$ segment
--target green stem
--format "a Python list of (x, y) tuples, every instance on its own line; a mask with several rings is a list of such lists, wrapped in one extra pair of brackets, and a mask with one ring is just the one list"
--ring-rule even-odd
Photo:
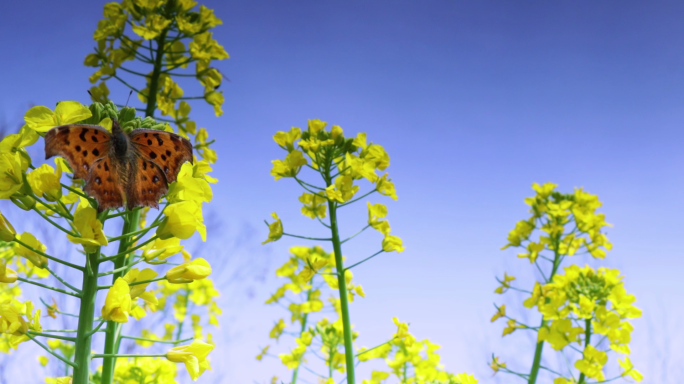
[[(121, 331), (121, 324), (113, 321), (108, 321), (106, 329), (105, 346), (104, 350), (105, 354), (115, 354), (118, 350), (118, 338)], [(113, 381), (116, 359), (109, 356), (104, 355), (101, 384), (111, 384)], [(127, 234), (136, 231), (140, 218), (140, 210), (135, 210), (130, 212), (125, 217), (122, 233)], [(113, 258), (114, 262), (114, 269), (122, 268), (125, 264), (125, 258), (120, 256), (124, 256), (133, 251), (127, 248), (129, 244), (128, 239), (122, 239), (119, 244), (118, 254)], [(117, 278), (123, 276), (123, 270), (112, 274), (112, 285)], [(103, 260), (113, 259), (111, 258), (105, 258)]]
[(346, 366), (347, 380), (347, 384), (355, 384), (354, 352), (353, 349), (350, 318), (348, 304), (347, 284), (345, 278), (345, 273), (343, 265), (341, 245), (338, 228), (336, 207), (336, 203), (328, 201), (333, 246), (335, 255), (336, 266), (336, 270), (338, 274), (338, 281), (343, 327)]
[(384, 252), (384, 250), (380, 250), (374, 254), (352, 265), (344, 269), (348, 270), (365, 262)]
[(47, 346), (43, 344), (36, 339), (30, 334), (27, 333), (26, 335), (37, 344), (49, 353), (51, 354), (69, 366), (74, 367), (74, 369), (76, 369), (76, 365), (72, 362), (68, 360), (56, 353), (51, 349)]
[[(117, 254), (112, 256), (102, 258), (99, 260), (103, 262), (106, 261), (117, 260), (115, 263), (115, 267), (117, 266), (119, 261), (121, 261), (121, 267), (125, 261), (123, 257), (143, 247), (149, 243), (157, 239), (157, 236), (153, 236), (153, 237), (131, 249), (125, 249)], [(125, 244), (123, 242), (119, 244)], [(120, 247), (119, 249), (121, 249), (121, 245)], [(138, 216), (139, 218), (139, 213)]]
[(108, 238), (108, 241), (111, 242), (117, 241), (123, 239), (128, 239), (129, 237), (137, 235), (141, 233), (146, 233), (150, 229), (158, 226), (158, 224), (154, 224), (149, 227), (133, 232), (121, 235), (116, 237)]
[(164, 29), (156, 39), (157, 45), (157, 49), (155, 54), (153, 71), (151, 76), (149, 89), (147, 99), (146, 116), (153, 117), (156, 109), (156, 100), (160, 75), (162, 71), (162, 66), (163, 52), (165, 40), (168, 30)]
[(44, 268), (60, 282), (77, 293), (81, 294), (80, 293), (80, 290), (70, 284), (64, 280), (53, 271), (47, 266)]
[[(590, 346), (592, 330), (591, 327), (591, 319), (586, 319), (585, 322), (585, 344), (584, 348), (585, 352), (589, 345)], [(579, 379), (578, 384), (584, 384), (586, 379), (584, 373), (581, 373)]]
[(63, 336), (54, 335), (46, 333), (29, 331), (27, 333), (33, 336), (42, 336), (54, 339), (58, 339), (68, 341), (75, 342), (76, 338), (73, 337)]
[(44, 284), (38, 283), (28, 279), (20, 277), (18, 277), (17, 280), (20, 281), (30, 284), (38, 286), (43, 288), (46, 289), (58, 292), (68, 295), (80, 298), (81, 296), (80, 294), (63, 290), (61, 289), (52, 287)]
[(174, 345), (186, 342), (191, 341), (195, 338), (193, 337), (181, 340), (170, 341), (166, 340), (158, 340), (146, 338), (130, 336), (122, 335), (119, 337), (122, 339), (127, 339), (143, 341), (159, 343), (168, 344), (174, 344)]
[(46, 258), (78, 270), (82, 271), (86, 270), (83, 267), (64, 261), (56, 257), (51, 256), (30, 246), (18, 239), (17, 240), (16, 235), (14, 241), (28, 249), (36, 253), (37, 253)]
[[(534, 358), (530, 374), (529, 373), (528, 384), (536, 384), (536, 382), (541, 363), (542, 352), (543, 352), (544, 341), (539, 341), (536, 345)], [(554, 254), (553, 267), (550, 275), (547, 281), (551, 281), (556, 273), (560, 264), (560, 257), (559, 250), (560, 236), (555, 236), (557, 237), (551, 239), (554, 241)], [(541, 325), (540, 323), (539, 330), (546, 325), (546, 321), (542, 315)]]
[(92, 274), (83, 271), (83, 278), (81, 303), (79, 311), (79, 319), (77, 331), (74, 362), (76, 366), (74, 369), (73, 384), (89, 384), (92, 333), (95, 308), (95, 301), (97, 293), (97, 274), (99, 267), (99, 263), (98, 259), (99, 253), (99, 247), (96, 252), (86, 254), (93, 272)]
[(135, 358), (144, 357), (166, 357), (166, 354), (95, 354), (91, 356), (93, 357), (91, 358), (115, 358), (113, 359), (124, 357), (131, 357)]
[[(147, 280), (138, 281), (131, 283), (128, 284), (129, 286), (133, 286), (142, 284), (146, 284), (167, 279), (166, 276), (156, 278)], [(106, 286), (98, 286), (98, 290), (107, 289), (111, 288), (112, 286), (113, 285), (108, 285)]]

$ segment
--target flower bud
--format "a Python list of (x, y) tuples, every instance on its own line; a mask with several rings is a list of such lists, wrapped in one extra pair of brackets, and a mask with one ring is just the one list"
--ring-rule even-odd
[(167, 280), (171, 283), (185, 283), (203, 279), (210, 275), (211, 271), (211, 266), (204, 258), (199, 258), (189, 262), (184, 263), (169, 270), (166, 274)]

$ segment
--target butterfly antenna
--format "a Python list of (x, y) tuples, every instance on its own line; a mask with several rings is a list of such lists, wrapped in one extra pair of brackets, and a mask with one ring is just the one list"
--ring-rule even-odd
[(130, 98), (133, 92), (133, 91), (132, 89), (129, 93), (127, 101), (125, 106), (126, 108), (130, 100)]
[(92, 93), (88, 90), (87, 89), (87, 93), (92, 97)]

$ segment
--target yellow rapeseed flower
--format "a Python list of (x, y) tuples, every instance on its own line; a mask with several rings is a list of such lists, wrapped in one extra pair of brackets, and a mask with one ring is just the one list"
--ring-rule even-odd
[(195, 201), (189, 200), (168, 205), (164, 211), (165, 217), (155, 233), (162, 239), (168, 239), (174, 236), (182, 239), (186, 239), (190, 237), (197, 231), (204, 242), (206, 239), (206, 227), (203, 223), (202, 208), (201, 204)]
[(39, 268), (44, 268), (48, 263), (47, 258), (35, 251), (39, 251), (43, 253), (46, 251), (46, 247), (30, 233), (25, 232), (20, 235), (16, 235), (16, 239), (21, 242), (32, 248), (32, 249), (27, 248), (23, 245), (17, 242), (13, 245), (13, 249), (16, 254), (25, 258)]
[(164, 240), (158, 238), (154, 241), (150, 243), (143, 248), (142, 256), (148, 264), (156, 259), (158, 262), (162, 262), (169, 257), (177, 254), (182, 251), (183, 247), (180, 243), (180, 239), (172, 236), (171, 238)]
[(262, 241), (262, 245), (270, 242), (279, 240), (283, 234), (283, 227), (282, 222), (279, 218), (275, 212), (271, 215), (277, 221), (275, 221), (269, 225), (269, 234), (268, 239), (263, 242)]
[(54, 112), (45, 106), (37, 106), (33, 107), (26, 112), (24, 118), (28, 126), (32, 129), (38, 132), (46, 132), (52, 128), (57, 126), (75, 123), (82, 120), (89, 118), (92, 114), (90, 110), (79, 102), (73, 101), (63, 101), (58, 103), (55, 108)]
[(97, 219), (97, 211), (90, 206), (84, 207), (79, 204), (74, 215), (74, 226), (79, 235), (78, 238), (67, 234), (67, 238), (73, 243), (83, 245), (86, 252), (95, 252), (98, 247), (108, 245), (108, 241), (103, 231), (103, 223)]
[(119, 277), (115, 282), (108, 292), (105, 300), (105, 304), (102, 309), (102, 315), (103, 319), (120, 323), (126, 323), (131, 309), (131, 301), (130, 288), (127, 282), (123, 278)]
[(184, 363), (193, 381), (197, 379), (209, 366), (209, 362), (206, 359), (209, 353), (213, 350), (214, 346), (198, 340), (194, 340), (190, 345), (174, 347), (166, 353), (167, 360), (178, 363)]
[(167, 280), (171, 283), (186, 283), (191, 282), (194, 280), (200, 280), (205, 278), (211, 274), (211, 266), (204, 258), (198, 258), (175, 267), (166, 272)]

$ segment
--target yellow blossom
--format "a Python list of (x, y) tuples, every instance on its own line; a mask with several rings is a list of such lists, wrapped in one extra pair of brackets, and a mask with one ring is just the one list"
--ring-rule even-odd
[(195, 201), (199, 203), (211, 201), (213, 196), (211, 188), (201, 173), (199, 177), (195, 177), (195, 172), (193, 164), (187, 162), (182, 165), (177, 177), (177, 180), (169, 186), (167, 197), (168, 201), (172, 203), (180, 201), (191, 200)]
[(200, 280), (205, 278), (211, 274), (211, 266), (204, 258), (198, 258), (175, 267), (166, 272), (167, 280), (171, 283), (187, 283), (196, 280)]
[(285, 158), (285, 160), (272, 160), (273, 167), (270, 173), (277, 180), (283, 177), (295, 177), (299, 172), (302, 166), (306, 165), (307, 161), (304, 157), (302, 152), (298, 150), (292, 150)]
[(515, 278), (514, 276), (508, 276), (507, 273), (504, 273), (504, 277), (503, 281), (500, 281), (501, 285), (501, 286), (496, 289), (494, 293), (502, 294), (507, 291), (510, 287), (510, 282), (516, 279)]
[(279, 319), (279, 320), (274, 326), (270, 332), (268, 337), (278, 340), (283, 331), (286, 327), (286, 325), (283, 319)]
[(131, 309), (131, 301), (130, 288), (127, 282), (123, 278), (119, 277), (115, 282), (108, 292), (105, 300), (105, 304), (102, 309), (102, 315), (103, 319), (120, 323), (126, 323), (128, 320), (128, 316)]
[(602, 370), (607, 361), (607, 355), (605, 352), (597, 350), (591, 345), (587, 345), (584, 350), (582, 359), (575, 362), (575, 367), (589, 378), (593, 378), (600, 382), (605, 380)]
[(275, 221), (269, 225), (269, 234), (268, 239), (263, 242), (262, 241), (262, 245), (270, 242), (279, 240), (283, 234), (283, 227), (282, 222), (279, 218), (275, 212), (271, 215), (277, 221)]
[(40, 197), (52, 202), (59, 200), (62, 196), (62, 188), (60, 182), (62, 171), (62, 162), (56, 161), (57, 170), (47, 164), (44, 164), (27, 174), (27, 180), (33, 191), (36, 196)]
[(372, 205), (367, 201), (368, 213), (368, 224), (372, 227), (380, 232), (385, 235), (389, 234), (390, 230), (389, 223), (385, 220), (379, 220), (387, 216), (387, 207), (384, 205), (379, 203)]
[(18, 278), (17, 273), (13, 270), (7, 267), (7, 266), (4, 260), (0, 259), (0, 283), (14, 283), (17, 279)]
[(37, 106), (33, 107), (26, 112), (24, 118), (28, 126), (32, 129), (38, 132), (46, 132), (52, 128), (57, 126), (71, 124), (89, 118), (92, 114), (90, 110), (79, 102), (73, 101), (61, 101), (55, 108), (54, 112), (45, 106)]
[(154, 39), (172, 22), (161, 15), (156, 13), (147, 17), (142, 24), (138, 25), (133, 24), (132, 28), (133, 32), (137, 34), (146, 40)]
[(23, 175), (28, 165), (19, 152), (12, 153), (4, 152), (0, 152), (0, 199), (6, 199), (11, 197), (16, 192), (20, 190), (23, 184)]
[(492, 317), (490, 321), (493, 322), (500, 318), (505, 317), (506, 312), (505, 311), (506, 306), (504, 305), (502, 305), (498, 307), (496, 312)]
[(108, 245), (108, 241), (103, 231), (103, 226), (102, 222), (98, 220), (96, 210), (90, 206), (86, 207), (79, 205), (74, 215), (74, 226), (80, 235), (78, 237), (67, 235), (67, 237), (71, 242), (83, 245), (86, 252), (95, 252), (98, 247)]
[(51, 378), (49, 377), (45, 379), (45, 383), (48, 384), (72, 384), (72, 377), (61, 377)]
[(397, 200), (396, 190), (394, 184), (387, 178), (387, 174), (385, 174), (376, 180), (376, 188), (380, 194), (391, 197), (393, 200)]
[(620, 376), (625, 376), (627, 375), (633, 378), (637, 382), (641, 382), (643, 379), (643, 375), (634, 369), (634, 367), (630, 359), (626, 356), (623, 360), (618, 359), (618, 362), (624, 371)]
[(183, 239), (190, 238), (197, 230), (204, 242), (206, 239), (206, 227), (203, 223), (202, 208), (200, 203), (191, 200), (170, 204), (164, 211), (165, 217), (155, 233), (162, 239), (168, 239), (174, 236)]
[(392, 235), (386, 234), (382, 242), (382, 247), (385, 252), (389, 252), (393, 251), (402, 252), (405, 250), (402, 240), (398, 237)]
[[(24, 257), (37, 267), (42, 268), (46, 267), (48, 262), (47, 258), (36, 251), (43, 253), (46, 251), (46, 247), (30, 233), (25, 232), (20, 235), (16, 235), (17, 242), (14, 244), (13, 249), (17, 255)], [(25, 244), (32, 249), (30, 249), (18, 242)]]
[(301, 129), (297, 127), (292, 127), (289, 132), (278, 131), (273, 137), (274, 141), (282, 148), (287, 150), (289, 152), (295, 151), (294, 142), (301, 137)]
[(16, 233), (15, 230), (9, 221), (0, 213), (0, 240), (7, 242), (13, 241)]
[(299, 201), (305, 205), (301, 209), (302, 214), (312, 219), (319, 218), (325, 218), (327, 213), (327, 200), (325, 197), (318, 194), (311, 194), (305, 192), (299, 197)]
[(180, 243), (180, 238), (172, 237), (165, 240), (158, 238), (154, 241), (150, 243), (143, 248), (142, 257), (149, 263), (154, 261), (155, 259), (161, 262), (171, 256), (178, 254), (184, 248)]
[(198, 379), (201, 374), (209, 367), (209, 363), (206, 359), (209, 353), (213, 350), (214, 346), (198, 340), (194, 340), (190, 345), (175, 347), (169, 350), (166, 354), (167, 359), (173, 362), (185, 364), (187, 370), (193, 381)]

